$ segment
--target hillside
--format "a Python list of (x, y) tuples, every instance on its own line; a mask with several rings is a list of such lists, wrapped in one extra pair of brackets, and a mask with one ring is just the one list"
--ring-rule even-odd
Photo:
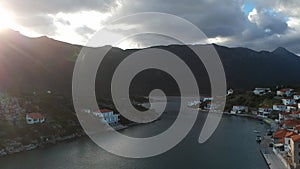
[[(76, 57), (80, 51), (81, 46), (68, 44), (44, 37), (36, 38), (30, 38), (23, 36), (16, 32), (12, 31), (0, 32), (0, 89), (5, 90), (23, 92), (30, 92), (42, 90), (48, 90), (70, 96), (71, 90), (72, 74)], [(216, 50), (219, 54), (224, 66), (227, 79), (228, 87), (236, 89), (247, 89), (269, 85), (290, 84), (295, 84), (300, 83), (300, 58), (292, 53), (281, 47), (271, 52), (265, 51), (258, 52), (247, 48), (231, 48), (215, 45)], [(131, 92), (136, 95), (145, 95), (152, 89), (158, 87), (164, 89), (170, 94), (178, 94), (178, 88), (173, 79), (165, 73), (157, 70), (151, 70), (144, 72), (136, 77), (132, 83)], [(109, 96), (111, 75), (119, 63), (127, 56), (137, 50), (125, 50), (114, 48), (108, 54), (101, 67), (97, 79), (96, 86), (101, 86), (101, 88), (97, 87), (98, 96)], [(174, 45), (159, 47), (177, 54), (181, 58), (187, 63), (195, 74), (200, 86), (200, 91), (207, 94), (210, 90), (208, 76), (202, 63), (196, 60), (192, 52), (185, 46)], [(205, 48), (205, 45), (198, 45), (199, 48)]]

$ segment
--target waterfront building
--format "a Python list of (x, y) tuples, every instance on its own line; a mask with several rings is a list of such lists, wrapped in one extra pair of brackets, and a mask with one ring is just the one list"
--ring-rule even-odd
[(39, 113), (28, 113), (30, 114), (26, 114), (26, 120), (27, 124), (45, 123), (43, 122), (45, 122), (45, 117)]
[(270, 116), (271, 112), (272, 114), (273, 108), (268, 106), (262, 106), (264, 107), (260, 107), (259, 106), (257, 115), (261, 117), (268, 117), (269, 114)]
[(236, 105), (232, 107), (231, 113), (234, 114), (239, 114), (244, 112), (248, 112), (248, 107), (246, 106)]
[(112, 126), (118, 125), (119, 123), (119, 116), (121, 115), (117, 114), (113, 114), (115, 113), (111, 110), (107, 109), (102, 109), (100, 110), (92, 113), (92, 114), (97, 117), (101, 118), (102, 121), (107, 123)]

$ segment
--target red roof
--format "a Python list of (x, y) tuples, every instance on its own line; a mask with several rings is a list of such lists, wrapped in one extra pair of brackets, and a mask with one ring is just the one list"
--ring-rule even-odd
[(274, 104), (274, 106), (285, 106), (287, 105), (279, 104)]
[(262, 107), (258, 107), (261, 108), (272, 108), (269, 106), (260, 106)]
[(300, 120), (288, 120), (284, 122), (284, 125), (287, 127), (294, 127), (298, 125), (300, 125)]
[(286, 88), (284, 89), (280, 89), (281, 92), (285, 92), (292, 91), (295, 89)]
[(297, 133), (284, 129), (282, 129), (278, 130), (278, 131), (274, 133), (274, 138), (278, 139), (282, 139), (287, 137), (291, 137), (292, 136), (297, 135)]
[(296, 112), (292, 112), (292, 114), (300, 114), (300, 111), (294, 111)]
[(284, 144), (285, 142), (284, 138), (283, 138), (278, 141), (278, 142)]
[(28, 114), (27, 115), (27, 116), (35, 120), (41, 119), (44, 118), (40, 113), (30, 113)]
[(297, 125), (295, 128), (295, 130), (300, 130), (300, 125)]
[(293, 113), (290, 112), (280, 112), (281, 115), (289, 115)]
[(300, 141), (300, 135), (295, 135), (290, 138), (295, 142), (298, 141)]
[(112, 110), (106, 109), (103, 109), (99, 110), (101, 113), (112, 112)]
[(281, 100), (287, 100), (285, 101), (290, 100), (290, 101), (295, 99), (290, 98), (285, 98)]

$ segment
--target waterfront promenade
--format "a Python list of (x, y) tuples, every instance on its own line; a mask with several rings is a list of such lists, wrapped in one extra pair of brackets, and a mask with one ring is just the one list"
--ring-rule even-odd
[(271, 142), (271, 137), (269, 136), (264, 136), (264, 137), (261, 143), (260, 144), (261, 148), (260, 149), (261, 153), (263, 156), (265, 160), (269, 166), (270, 169), (288, 169), (279, 158), (274, 152), (273, 152), (271, 147), (269, 147), (269, 143)]

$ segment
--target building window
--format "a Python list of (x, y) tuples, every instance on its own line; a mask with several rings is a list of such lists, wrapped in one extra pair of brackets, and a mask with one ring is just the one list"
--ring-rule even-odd
[(298, 156), (300, 156), (300, 152), (298, 152)]
[(300, 148), (300, 144), (298, 144), (298, 148)]

